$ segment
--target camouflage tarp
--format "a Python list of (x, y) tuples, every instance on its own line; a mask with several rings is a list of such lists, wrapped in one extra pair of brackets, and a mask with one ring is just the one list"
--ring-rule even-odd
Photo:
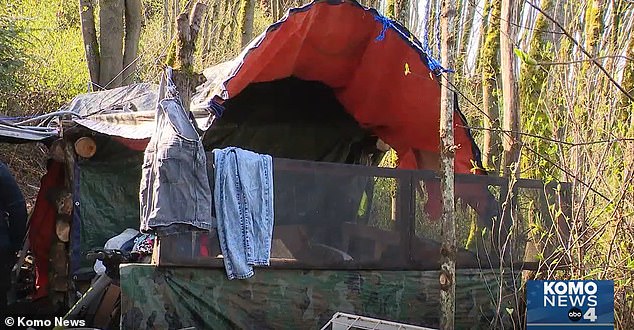
[[(418, 325), (438, 327), (439, 298), (438, 271), (345, 271), (289, 270), (259, 269), (252, 279), (228, 281), (224, 269), (174, 268), (160, 268), (150, 265), (123, 265), (121, 269), (122, 303), (122, 329), (178, 329), (188, 327), (200, 329), (319, 329), (338, 311)], [(456, 300), (456, 328), (485, 328), (496, 315), (500, 278), (494, 271), (459, 270), (457, 277)], [(512, 280), (508, 276), (503, 283), (508, 283)]]

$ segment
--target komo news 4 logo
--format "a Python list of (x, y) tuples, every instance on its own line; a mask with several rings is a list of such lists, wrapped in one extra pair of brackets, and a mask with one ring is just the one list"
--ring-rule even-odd
[(597, 281), (589, 280), (572, 280), (568, 281), (527, 281), (527, 329), (574, 329), (590, 327), (594, 329), (614, 329), (614, 282), (606, 280)]

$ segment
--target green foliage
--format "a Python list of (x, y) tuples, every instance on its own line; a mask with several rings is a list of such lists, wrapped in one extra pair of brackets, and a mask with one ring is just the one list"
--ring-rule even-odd
[(524, 52), (520, 49), (518, 48), (514, 48), (514, 52), (523, 63), (527, 65), (537, 65), (537, 61), (533, 59), (530, 55)]
[(20, 78), (18, 74), (19, 70), (23, 67), (26, 59), (26, 55), (22, 44), (26, 41), (24, 31), (16, 23), (15, 18), (10, 17), (8, 12), (0, 12), (0, 90), (5, 91), (13, 90), (20, 85)]
[[(19, 25), (23, 29), (29, 33), (29, 42), (22, 45), (24, 52), (29, 58), (24, 67), (23, 78), (28, 89), (33, 91), (40, 90), (51, 90), (56, 91), (59, 98), (67, 101), (72, 97), (87, 90), (88, 73), (85, 61), (83, 46), (77, 10), (75, 8), (75, 3), (61, 0), (52, 2), (40, 2), (22, 0), (14, 2), (15, 14), (22, 18)], [(41, 111), (50, 111), (56, 109), (41, 109)]]

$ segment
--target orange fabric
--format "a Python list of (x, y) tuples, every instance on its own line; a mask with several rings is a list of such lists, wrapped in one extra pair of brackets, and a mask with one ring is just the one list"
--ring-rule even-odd
[[(398, 152), (401, 168), (416, 168), (416, 162), (411, 151), (415, 149), (438, 152), (439, 144), (440, 87), (437, 79), (422, 60), (419, 52), (393, 28), (387, 29), (383, 40), (376, 40), (384, 25), (375, 19), (375, 14), (350, 2), (331, 4), (327, 2), (314, 2), (308, 10), (294, 12), (276, 29), (269, 31), (259, 45), (246, 53), (243, 64), (236, 75), (227, 82), (226, 87), (230, 99), (238, 94), (251, 83), (271, 81), (293, 76), (306, 80), (320, 81), (333, 88), (339, 100), (349, 113), (364, 127), (370, 129)], [(456, 144), (460, 146), (456, 154), (456, 172), (467, 173), (472, 169), (472, 162), (475, 158), (470, 140), (465, 129), (457, 127), (455, 133)], [(466, 125), (459, 114), (455, 112), (454, 121), (456, 125)], [(406, 63), (413, 74), (405, 74)]]

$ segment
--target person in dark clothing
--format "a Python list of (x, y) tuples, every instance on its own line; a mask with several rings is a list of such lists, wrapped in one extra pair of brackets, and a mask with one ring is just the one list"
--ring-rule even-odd
[(4, 163), (0, 162), (0, 311), (5, 310), (7, 305), (7, 292), (9, 291), (11, 283), (11, 270), (16, 260), (16, 255), (22, 246), (23, 240), (25, 236), (27, 216), (26, 204), (22, 193), (9, 169)]

